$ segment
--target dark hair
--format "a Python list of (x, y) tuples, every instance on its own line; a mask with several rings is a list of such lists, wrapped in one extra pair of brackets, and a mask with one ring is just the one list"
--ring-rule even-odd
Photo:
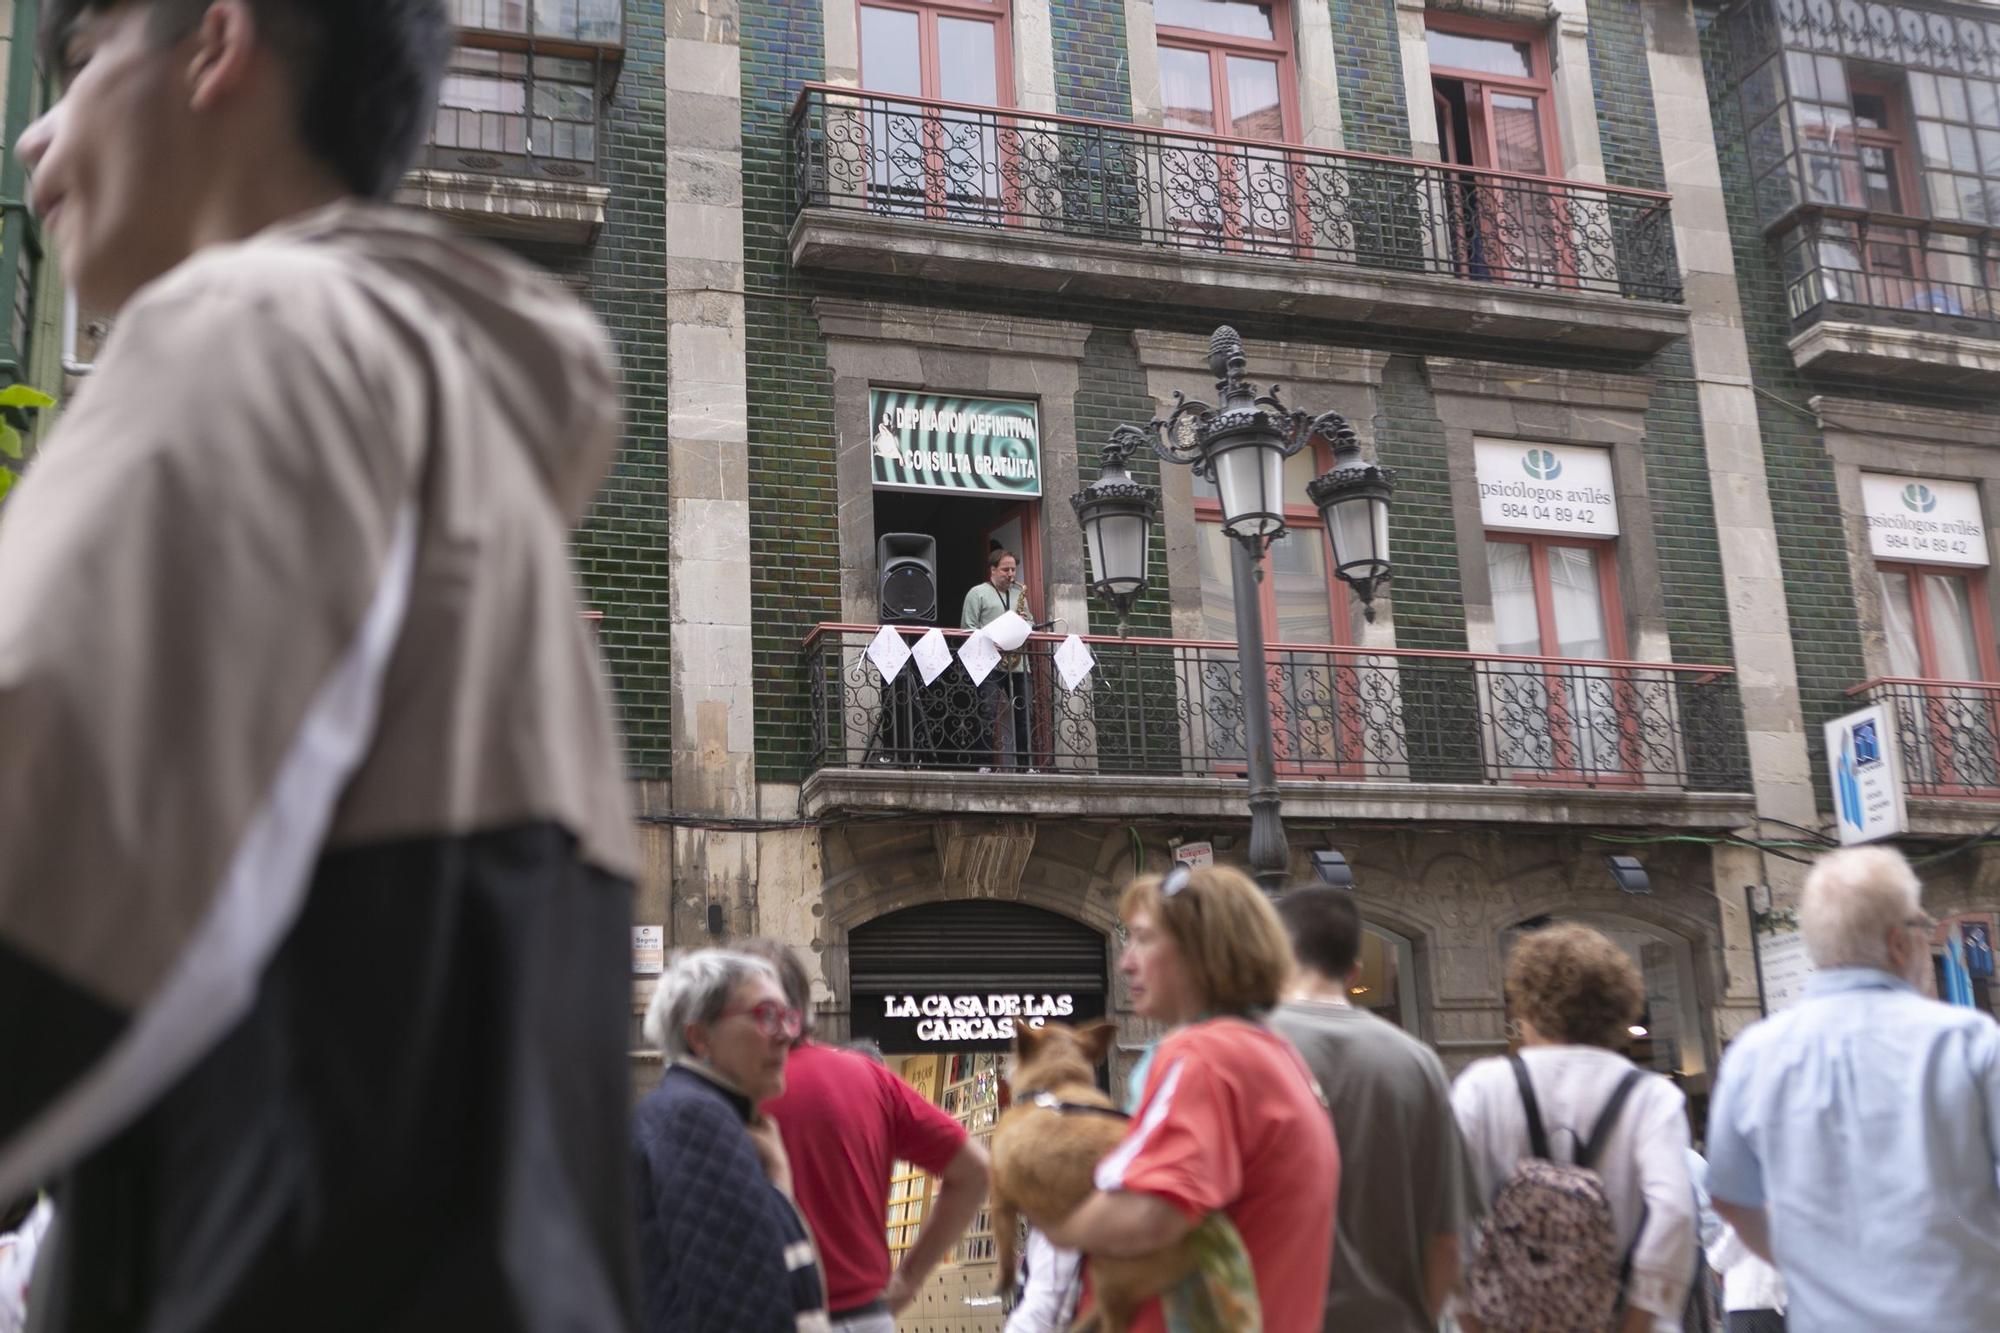
[(989, 571), (994, 570), (1003, 559), (1016, 558), (1013, 553), (1000, 546), (996, 546), (989, 552), (988, 565)]
[(1331, 980), (1346, 977), (1358, 962), (1362, 937), (1362, 922), (1352, 891), (1325, 886), (1301, 886), (1286, 893), (1276, 901), (1277, 912), (1290, 938), (1297, 962)]
[[(291, 68), (299, 95), (299, 133), (305, 148), (332, 169), (353, 193), (372, 198), (388, 198), (415, 154), (436, 112), (436, 91), (452, 47), (452, 27), (445, 0), (246, 0), (256, 15), (260, 37)], [(50, 0), (40, 32), (41, 53), (49, 69), (60, 68), (72, 31), (89, 14), (108, 12), (128, 0)], [(197, 25), (213, 0), (137, 0), (150, 7), (153, 37), (163, 43), (178, 40)]]
[(733, 948), (770, 963), (776, 970), (789, 1005), (800, 1012), (802, 1025), (799, 1036), (793, 1044), (799, 1044), (813, 1035), (814, 1026), (809, 975), (795, 951), (780, 941), (770, 937), (759, 936), (733, 941)]

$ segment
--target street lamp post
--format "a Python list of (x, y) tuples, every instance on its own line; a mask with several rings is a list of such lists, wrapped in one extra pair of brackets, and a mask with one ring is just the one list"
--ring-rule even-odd
[(1334, 548), (1334, 572), (1358, 592), (1371, 622), (1376, 588), (1390, 576), (1387, 513), (1394, 486), (1394, 472), (1362, 461), (1354, 431), (1338, 413), (1309, 414), (1283, 405), (1276, 384), (1264, 395), (1248, 380), (1244, 345), (1235, 330), (1224, 325), (1211, 337), (1209, 363), (1217, 379), (1219, 407), (1175, 395), (1174, 410), (1143, 429), (1121, 425), (1106, 446), (1100, 479), (1073, 499), (1091, 561), (1092, 588), (1114, 601), (1122, 630), (1131, 606), (1147, 583), (1146, 534), (1159, 507), (1157, 490), (1134, 484), (1124, 464), (1145, 443), (1166, 461), (1191, 467), (1218, 490), (1225, 533), (1233, 538), (1232, 567), (1241, 687), (1244, 697), (1251, 830), (1249, 857), (1254, 875), (1268, 892), (1277, 893), (1286, 881), (1289, 858), (1276, 776), (1266, 655), (1258, 589), (1267, 545), (1284, 534), (1283, 461), (1319, 437), (1335, 446), (1335, 467), (1308, 486)]

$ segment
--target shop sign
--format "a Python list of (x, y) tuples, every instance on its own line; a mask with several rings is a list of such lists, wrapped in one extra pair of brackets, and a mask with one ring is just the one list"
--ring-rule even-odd
[(1496, 531), (1547, 532), (1613, 538), (1619, 531), (1610, 449), (1505, 441), (1475, 441), (1475, 463), (1483, 526)]
[(646, 975), (656, 975), (663, 972), (664, 960), (664, 927), (659, 925), (639, 925), (632, 927), (632, 969), (635, 974)]
[(1208, 841), (1190, 842), (1182, 843), (1173, 850), (1173, 858), (1176, 863), (1194, 868), (1202, 868), (1212, 866), (1214, 862), (1213, 844)]
[(1906, 832), (1908, 824), (1892, 715), (1885, 705), (1875, 704), (1824, 724), (1824, 735), (1841, 845), (1867, 843)]
[(1018, 1028), (1038, 1028), (1050, 1021), (1078, 1024), (1103, 1017), (1104, 999), (1100, 992), (989, 991), (985, 992), (936, 992), (917, 994), (856, 995), (852, 1026), (856, 1036), (872, 1038), (887, 1052), (953, 1048), (1000, 1049), (1010, 1045)]
[(973, 398), (871, 388), (870, 397), (874, 486), (884, 489), (961, 491), (1011, 498), (1030, 498), (1042, 495), (1039, 406), (1032, 400)]
[(1863, 502), (1873, 556), (1883, 559), (1984, 567), (1989, 564), (1988, 544), (1977, 486), (1969, 482), (1913, 478), (1866, 473), (1862, 475)]
[(1765, 1015), (1770, 1015), (1790, 1007), (1803, 997), (1806, 982), (1813, 970), (1802, 935), (1796, 928), (1767, 930), (1759, 928), (1753, 936)]

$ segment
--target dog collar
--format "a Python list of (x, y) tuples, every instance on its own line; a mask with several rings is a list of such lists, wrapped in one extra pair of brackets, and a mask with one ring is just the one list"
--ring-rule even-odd
[(1124, 1120), (1130, 1120), (1129, 1114), (1111, 1107), (1071, 1102), (1057, 1098), (1053, 1093), (1042, 1091), (1028, 1099), (1028, 1104), (1044, 1109), (1056, 1111), (1063, 1114), (1096, 1114)]

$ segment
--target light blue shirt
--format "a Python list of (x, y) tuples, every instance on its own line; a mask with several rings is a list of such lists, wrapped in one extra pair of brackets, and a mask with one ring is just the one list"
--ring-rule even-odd
[(1728, 1048), (1710, 1107), (1708, 1192), (1717, 1200), (1767, 1210), (1775, 1259), (1790, 1291), (1789, 1322), (1794, 1330), (1987, 1329), (2000, 1322), (2000, 1027), (1988, 1014), (1926, 1000), (1902, 980), (1875, 969), (1843, 968), (1815, 973), (1800, 1004), (1749, 1028)]

